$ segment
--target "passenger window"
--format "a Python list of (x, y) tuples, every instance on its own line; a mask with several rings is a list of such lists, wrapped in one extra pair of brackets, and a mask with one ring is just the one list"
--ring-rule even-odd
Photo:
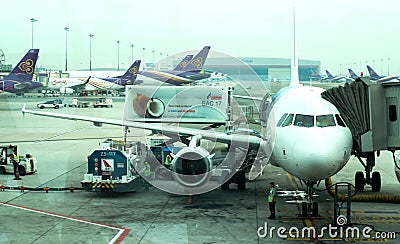
[(332, 114), (328, 115), (324, 115), (316, 116), (316, 124), (318, 127), (322, 127), (335, 126), (336, 124), (334, 118)]
[(282, 125), (282, 127), (288, 126), (292, 124), (293, 119), (294, 115), (293, 114), (289, 114)]
[(339, 126), (346, 127), (346, 126), (341, 117), (337, 114), (335, 114), (336, 121)]
[(313, 127), (314, 125), (314, 116), (308, 115), (303, 115), (300, 114), (296, 115), (294, 124), (295, 126), (304, 127)]
[(277, 127), (280, 127), (287, 116), (289, 114), (285, 113), (280, 119), (277, 124)]

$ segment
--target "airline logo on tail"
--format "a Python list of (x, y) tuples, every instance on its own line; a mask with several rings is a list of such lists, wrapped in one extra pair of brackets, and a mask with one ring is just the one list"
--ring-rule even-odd
[(129, 73), (136, 75), (138, 72), (138, 68), (139, 67), (135, 66), (129, 69)]
[(34, 70), (34, 61), (30, 59), (25, 60), (27, 61), (21, 62), (18, 66), (18, 68), (23, 72), (27, 74), (32, 74)]
[(379, 77), (379, 75), (369, 66), (367, 66), (367, 68), (369, 72), (371, 77)]
[(187, 59), (186, 61), (185, 59), (182, 63), (181, 61), (180, 67), (182, 67), (182, 68), (186, 66), (188, 63)]
[(199, 57), (195, 59), (191, 62), (193, 66), (198, 67), (196, 68), (201, 68), (203, 63), (203, 61), (201, 57)]

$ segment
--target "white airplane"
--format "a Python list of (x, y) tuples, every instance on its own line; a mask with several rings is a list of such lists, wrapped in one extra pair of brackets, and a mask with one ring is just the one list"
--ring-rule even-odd
[[(265, 121), (266, 131), (262, 134), (242, 134), (218, 132), (211, 129), (204, 130), (170, 125), (133, 122), (125, 119), (119, 120), (28, 110), (23, 107), (22, 112), (37, 115), (63, 119), (89, 121), (98, 126), (108, 124), (146, 129), (172, 136), (190, 139), (186, 147), (174, 155), (171, 168), (176, 176), (177, 181), (185, 187), (190, 189), (189, 194), (194, 193), (197, 187), (201, 187), (204, 183), (207, 173), (211, 170), (212, 160), (210, 153), (200, 146), (199, 140), (206, 139), (221, 142), (236, 147), (240, 147), (259, 151), (250, 173), (251, 177), (260, 175), (266, 164), (264, 158), (269, 159), (269, 163), (282, 168), (290, 174), (305, 182), (307, 187), (307, 203), (302, 206), (308, 214), (315, 209), (312, 197), (313, 193), (312, 187), (317, 183), (339, 172), (350, 158), (352, 146), (352, 136), (350, 131), (343, 121), (336, 107), (321, 97), (322, 88), (303, 86), (299, 85), (298, 70), (297, 49), (295, 44), (294, 49), (294, 56), (292, 60), (292, 78), (289, 86), (281, 90), (272, 97), (268, 94), (263, 98), (247, 98), (262, 101), (260, 114), (261, 120)], [(194, 183), (181, 175), (193, 175), (205, 177)], [(188, 165), (192, 168), (201, 170), (189, 173), (182, 170), (184, 165)], [(195, 155), (195, 159), (184, 157), (188, 155)]]

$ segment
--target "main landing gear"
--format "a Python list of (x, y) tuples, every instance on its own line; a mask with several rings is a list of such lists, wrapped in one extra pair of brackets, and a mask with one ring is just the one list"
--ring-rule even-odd
[[(375, 166), (375, 156), (374, 152), (367, 152), (369, 153), (364, 153), (360, 156), (356, 156), (365, 169), (365, 179), (364, 177), (364, 173), (361, 171), (356, 172), (355, 177), (355, 185), (356, 191), (361, 192), (365, 191), (364, 190), (364, 186), (367, 184), (371, 185), (373, 193), (374, 192), (379, 192), (381, 188), (381, 177), (379, 172), (375, 171), (376, 172), (372, 172), (374, 166)], [(366, 158), (366, 162), (365, 164), (361, 158), (361, 157), (365, 157)]]
[(313, 186), (317, 183), (312, 181), (308, 181), (306, 182), (305, 182), (307, 187), (306, 194), (307, 192), (306, 198), (307, 202), (302, 202), (301, 216), (299, 217), (315, 217), (319, 216), (318, 209), (318, 204), (317, 202), (313, 202)]

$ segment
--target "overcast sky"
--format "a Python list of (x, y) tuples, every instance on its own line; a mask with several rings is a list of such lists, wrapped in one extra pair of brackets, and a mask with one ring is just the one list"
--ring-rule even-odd
[[(120, 40), (120, 67), (128, 67), (131, 62), (131, 44), (135, 45), (134, 50), (134, 59), (142, 59), (144, 46), (146, 63), (152, 61), (152, 50), (155, 50), (155, 59), (160, 58), (160, 53), (169, 55), (190, 50), (198, 50), (209, 44), (212, 50), (240, 57), (244, 56), (290, 58), (292, 54), (292, 0), (250, 0), (246, 1), (218, 0), (185, 1), (181, 0), (144, 0), (140, 1), (130, 0), (101, 1), (97, 0), (20, 0), (18, 1), (2, 1), (0, 20), (0, 47), (6, 55), (6, 63), (14, 65), (31, 46), (31, 18), (38, 19), (34, 24), (34, 48), (40, 48), (40, 59), (38, 65), (61, 69), (65, 67), (65, 34), (64, 27), (69, 27), (68, 38), (68, 56), (69, 70), (89, 68), (89, 34), (93, 34), (92, 45), (92, 67), (117, 67), (117, 41)], [(366, 63), (373, 65), (378, 73), (388, 74), (388, 59), (391, 74), (400, 74), (399, 23), (400, 1), (390, 0), (302, 0), (297, 3), (296, 13), (299, 59), (321, 60), (323, 69), (330, 69), (333, 73), (346, 72), (349, 66), (358, 73), (365, 69)]]

